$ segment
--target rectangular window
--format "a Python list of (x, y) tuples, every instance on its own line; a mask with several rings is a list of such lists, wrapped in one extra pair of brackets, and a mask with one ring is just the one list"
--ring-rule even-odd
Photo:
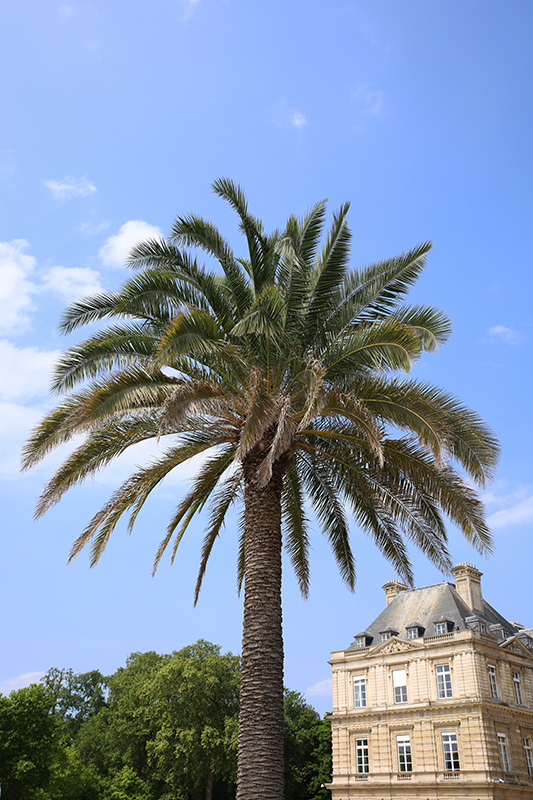
[(513, 672), (513, 679), (515, 694), (516, 701), (518, 705), (523, 705), (523, 700), (521, 686), (520, 674), (517, 672)]
[(491, 693), (492, 698), (497, 699), (499, 698), (497, 682), (496, 677), (496, 668), (492, 665), (488, 665), (488, 669), (489, 681)]
[(438, 665), (436, 668), (438, 695), (439, 699), (449, 698), (453, 697), (452, 692), (450, 668), (448, 664), (444, 665)]
[(419, 638), (418, 635), (418, 628), (411, 628), (407, 629), (407, 638), (410, 639), (414, 639)]
[(354, 707), (359, 708), (366, 707), (366, 682), (364, 676), (354, 676)]
[(405, 669), (401, 669), (397, 670), (393, 670), (392, 673), (394, 693), (394, 703), (407, 703), (406, 673)]
[(506, 772), (510, 772), (510, 765), (509, 761), (505, 734), (497, 733), (503, 769)]
[(356, 739), (356, 768), (357, 774), (369, 774), (369, 758), (368, 739)]
[(451, 733), (443, 733), (442, 737), (444, 760), (444, 767), (445, 771), (459, 771), (460, 767), (458, 751), (457, 737), (455, 733), (449, 732)]
[(398, 768), (399, 773), (412, 772), (412, 758), (410, 740), (409, 735), (402, 735), (397, 737)]
[(479, 628), (480, 632), (485, 633), (486, 633), (486, 624), (482, 622), (480, 622)]
[(366, 647), (366, 637), (362, 636), (364, 637), (357, 637), (355, 641), (355, 644), (357, 648), (362, 648)]
[(527, 767), (529, 775), (533, 775), (533, 754), (531, 744), (531, 738), (524, 738), (523, 741), (526, 760)]
[(381, 642), (387, 641), (391, 636), (392, 635), (391, 632), (387, 632), (381, 633)]
[(436, 623), (435, 626), (435, 631), (436, 635), (439, 635), (447, 633), (447, 624), (445, 623)]

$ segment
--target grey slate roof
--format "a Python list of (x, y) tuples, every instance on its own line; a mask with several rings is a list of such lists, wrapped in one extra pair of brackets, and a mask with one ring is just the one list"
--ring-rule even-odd
[[(413, 626), (413, 621), (425, 630), (424, 636), (435, 636), (435, 622), (449, 621), (452, 627), (463, 630), (471, 627), (471, 619), (467, 624), (466, 619), (470, 617), (478, 618), (485, 622), (488, 633), (491, 625), (502, 626), (509, 637), (519, 632), (509, 621), (504, 618), (483, 599), (483, 614), (479, 614), (468, 607), (456, 590), (454, 585), (448, 582), (441, 583), (415, 589), (401, 591), (397, 596), (365, 630), (356, 636), (373, 637), (372, 645), (380, 644), (381, 633), (391, 629), (399, 631), (399, 639), (407, 639), (407, 628)], [(355, 640), (348, 649), (356, 649)]]

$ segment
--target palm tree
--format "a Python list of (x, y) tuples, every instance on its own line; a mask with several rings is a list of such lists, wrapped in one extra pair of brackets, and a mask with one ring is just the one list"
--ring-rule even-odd
[[(222, 178), (212, 188), (234, 208), (247, 244), (247, 256), (239, 259), (215, 226), (194, 215), (177, 217), (168, 240), (149, 240), (134, 248), (129, 264), (137, 270), (118, 291), (99, 294), (70, 305), (60, 325), (65, 334), (97, 320), (110, 320), (112, 324), (67, 351), (58, 363), (52, 389), (67, 396), (40, 424), (24, 448), (23, 467), (31, 467), (55, 447), (82, 433), (84, 440), (51, 478), (37, 504), (38, 517), (66, 492), (138, 441), (162, 438), (162, 455), (135, 473), (119, 487), (73, 543), (70, 559), (90, 544), (92, 566), (98, 561), (117, 522), (128, 512), (130, 529), (153, 489), (176, 467), (200, 453), (204, 458), (191, 488), (175, 509), (155, 558), (154, 570), (168, 546), (172, 560), (192, 518), (208, 504), (209, 513), (195, 595), (196, 602), (211, 550), (232, 504), (242, 502), (238, 584), (245, 583), (238, 780), (238, 799), (283, 798), (283, 653), (280, 592), (282, 543), (290, 557), (302, 595), (308, 595), (309, 520), (305, 509), (312, 507), (314, 520), (329, 541), (345, 584), (354, 589), (355, 569), (348, 518), (369, 534), (406, 583), (413, 583), (407, 544), (412, 543), (445, 573), (451, 567), (444, 517), (454, 522), (479, 552), (490, 552), (490, 536), (479, 499), (458, 468), (474, 483), (483, 486), (496, 464), (498, 446), (492, 434), (477, 415), (441, 389), (402, 376), (423, 353), (437, 349), (450, 335), (450, 321), (434, 308), (401, 304), (424, 267), (430, 243), (359, 271), (348, 269), (350, 233), (346, 223), (348, 204), (340, 207), (323, 242), (325, 202), (316, 205), (301, 219), (290, 216), (284, 230), (266, 235), (260, 222), (250, 214), (240, 186)], [(215, 270), (198, 263), (199, 250), (219, 264)]]

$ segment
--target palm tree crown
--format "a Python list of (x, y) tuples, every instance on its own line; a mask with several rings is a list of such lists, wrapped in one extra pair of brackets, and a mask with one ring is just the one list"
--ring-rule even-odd
[[(99, 319), (115, 322), (65, 353), (57, 367), (53, 388), (67, 398), (41, 422), (26, 445), (22, 465), (29, 468), (53, 448), (82, 433), (85, 439), (50, 480), (37, 505), (39, 516), (66, 492), (138, 441), (162, 437), (163, 455), (131, 476), (92, 519), (72, 546), (71, 559), (90, 544), (92, 565), (98, 561), (117, 522), (127, 513), (131, 527), (150, 493), (176, 467), (196, 455), (205, 454), (191, 489), (177, 505), (156, 555), (154, 568), (169, 546), (172, 560), (192, 517), (208, 504), (209, 514), (196, 590), (197, 597), (211, 550), (232, 504), (244, 500), (238, 574), (245, 587), (245, 636), (246, 640), (246, 591), (253, 578), (254, 551), (259, 556), (281, 532), (303, 595), (308, 593), (309, 522), (305, 509), (312, 507), (315, 521), (331, 544), (343, 580), (353, 589), (356, 572), (349, 534), (349, 515), (368, 533), (405, 582), (413, 582), (406, 543), (413, 543), (444, 572), (451, 568), (444, 517), (454, 522), (478, 551), (490, 551), (490, 536), (479, 499), (458, 468), (474, 483), (482, 487), (496, 465), (497, 442), (480, 418), (445, 391), (398, 374), (405, 373), (422, 354), (436, 349), (449, 338), (450, 322), (441, 312), (427, 306), (403, 306), (404, 298), (424, 267), (430, 243), (359, 271), (348, 268), (350, 235), (346, 222), (348, 204), (339, 209), (323, 242), (325, 202), (317, 204), (302, 218), (289, 217), (285, 229), (268, 235), (250, 213), (241, 188), (226, 179), (216, 181), (212, 188), (236, 210), (247, 245), (246, 258), (239, 258), (213, 225), (194, 215), (177, 218), (167, 240), (149, 240), (134, 248), (129, 261), (135, 272), (118, 291), (99, 294), (70, 305), (60, 324), (64, 334)], [(239, 797), (280, 797), (279, 788), (266, 795), (248, 787), (242, 766)], [(211, 270), (198, 261), (199, 250), (219, 264)], [(273, 552), (271, 566), (260, 569), (277, 571), (278, 555)]]

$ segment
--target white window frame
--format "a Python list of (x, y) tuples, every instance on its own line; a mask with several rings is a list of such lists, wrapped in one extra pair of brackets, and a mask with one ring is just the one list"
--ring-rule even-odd
[(435, 634), (438, 635), (442, 635), (448, 632), (448, 627), (446, 622), (443, 622), (439, 623), (435, 623)]
[(360, 739), (356, 739), (355, 743), (356, 755), (356, 774), (369, 774), (369, 753), (368, 738), (362, 738)]
[(531, 777), (533, 774), (533, 751), (531, 745), (531, 738), (523, 738), (523, 743), (525, 754), (526, 762), (528, 773)]
[(521, 685), (521, 677), (519, 672), (514, 672), (513, 670), (512, 674), (516, 701), (518, 705), (523, 705), (523, 695)]
[(392, 634), (390, 631), (386, 631), (386, 632), (380, 634), (382, 643), (392, 638)]
[(401, 669), (392, 670), (392, 675), (394, 698), (394, 703), (397, 704), (408, 703), (407, 692), (406, 672), (405, 668), (399, 668)]
[(506, 734), (502, 733), (497, 733), (498, 742), (500, 753), (502, 763), (503, 771), (507, 773), (511, 771), (506, 738)]
[(397, 743), (397, 748), (398, 770), (399, 773), (412, 773), (412, 752), (410, 740), (410, 735), (399, 735), (396, 737)]
[(444, 699), (453, 697), (451, 678), (451, 672), (449, 664), (436, 665), (435, 669), (437, 680), (437, 690), (439, 699)]
[(499, 699), (499, 695), (498, 686), (497, 680), (496, 669), (495, 665), (489, 664), (487, 666), (489, 679), (489, 683), (492, 699)]
[(441, 734), (443, 748), (444, 764), (444, 772), (460, 772), (460, 763), (458, 745), (457, 736), (456, 732), (452, 732), (448, 731)]
[(418, 627), (412, 627), (407, 629), (407, 639), (415, 639), (419, 638), (419, 631)]
[(366, 643), (366, 639), (365, 635), (360, 637), (356, 637), (355, 644), (357, 649), (358, 648), (363, 648), (367, 646)]
[(354, 695), (354, 708), (366, 708), (366, 675), (357, 675), (353, 677)]

